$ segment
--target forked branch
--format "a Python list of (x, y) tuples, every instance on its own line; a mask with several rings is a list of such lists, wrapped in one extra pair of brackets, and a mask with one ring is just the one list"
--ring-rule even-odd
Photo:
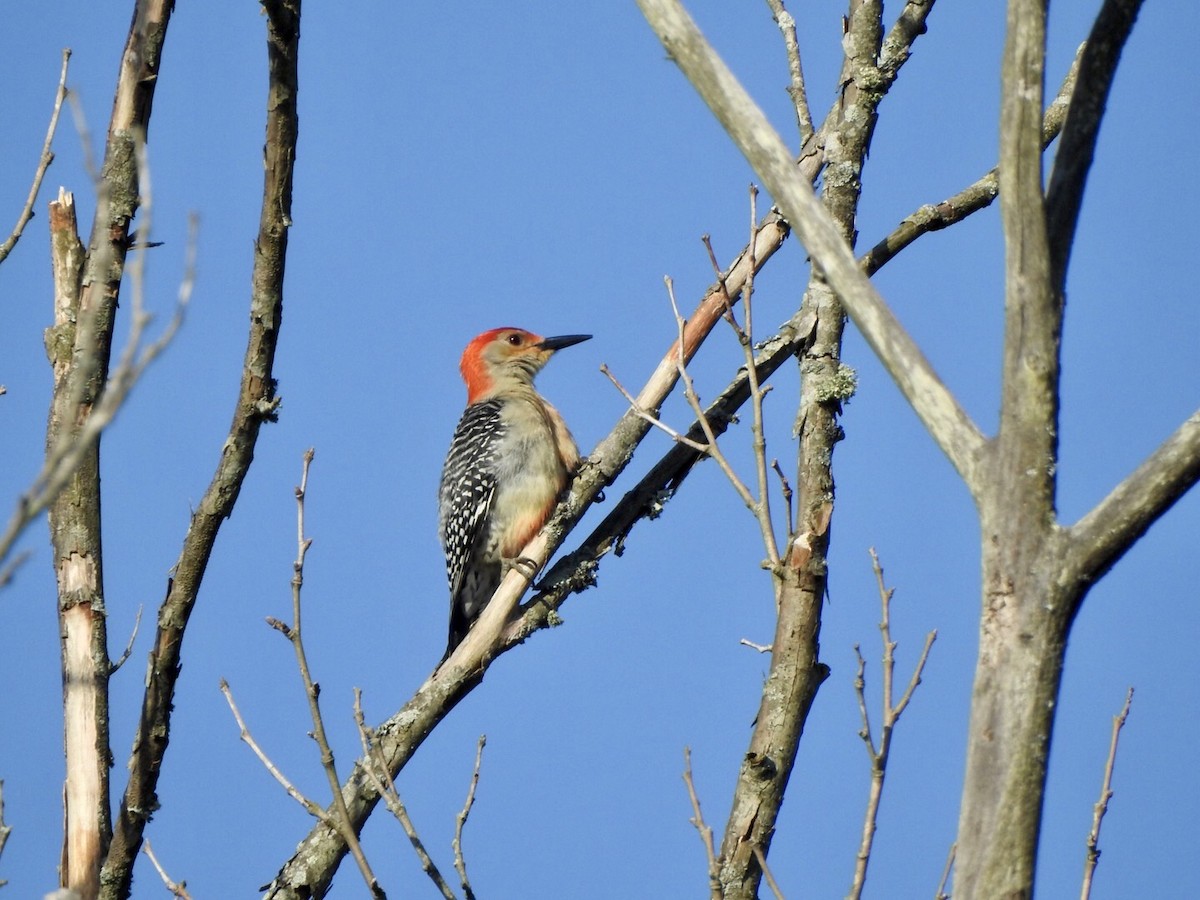
[(886, 586), (881, 565), (875, 552), (872, 548), (870, 552), (881, 604), (880, 632), (883, 646), (882, 664), (881, 725), (878, 741), (872, 731), (865, 691), (865, 662), (857, 644), (854, 649), (857, 659), (855, 686), (862, 722), (860, 735), (866, 747), (871, 766), (871, 782), (860, 844), (852, 884), (846, 897), (856, 899), (862, 896), (873, 843), (894, 730), (920, 682), (932, 646), (937, 636), (936, 630), (929, 632), (906, 688), (898, 702), (894, 700), (894, 676), (896, 643), (892, 637), (890, 626), (890, 611), (894, 590)]

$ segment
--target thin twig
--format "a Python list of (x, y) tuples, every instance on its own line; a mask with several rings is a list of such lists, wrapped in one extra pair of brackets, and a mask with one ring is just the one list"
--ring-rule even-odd
[[(758, 521), (767, 556), (772, 566), (779, 566), (780, 557), (771, 516), (763, 411), (763, 399), (770, 388), (761, 386), (756, 369), (753, 340), (753, 311), (754, 265), (743, 290), (744, 328), (738, 335), (743, 351), (751, 392), (752, 416), (752, 442), (757, 477), (758, 499), (754, 512)], [(753, 255), (758, 229), (756, 204), (758, 192), (757, 187), (752, 184), (749, 189), (750, 235), (748, 247)]]
[(847, 895), (848, 900), (858, 900), (862, 895), (875, 834), (893, 732), (920, 682), (932, 645), (936, 638), (936, 630), (929, 633), (906, 689), (898, 702), (894, 702), (894, 676), (896, 643), (892, 638), (890, 626), (890, 605), (895, 591), (886, 587), (882, 567), (873, 547), (870, 552), (881, 603), (881, 620), (879, 625), (883, 647), (882, 668), (882, 719), (878, 745), (872, 733), (865, 694), (865, 661), (857, 644), (853, 647), (858, 662), (854, 686), (863, 726), (860, 735), (866, 746), (871, 765), (871, 781), (860, 843), (851, 887)]
[[(704, 239), (711, 265), (716, 273), (727, 311), (725, 318), (732, 329), (743, 351), (745, 368), (748, 380), (752, 413), (752, 442), (757, 480), (758, 497), (754, 500), (749, 491), (740, 486), (741, 482), (730, 476), (731, 469), (724, 469), (756, 518), (770, 565), (777, 566), (780, 561), (777, 543), (771, 518), (767, 474), (762, 401), (769, 389), (761, 387), (755, 362), (753, 336), (754, 249), (759, 228), (756, 209), (757, 187), (750, 185), (750, 239), (746, 249), (751, 259), (751, 266), (742, 291), (745, 326), (739, 326), (732, 312), (732, 303), (708, 236)], [(697, 397), (693, 403), (689, 397), (693, 411), (704, 418), (710, 432), (711, 426), (699, 404)], [(715, 444), (715, 435), (709, 440)]]
[(935, 892), (935, 900), (950, 900), (950, 895), (946, 891), (946, 887), (949, 881), (956, 853), (956, 843), (952, 843), (948, 852), (947, 857), (939, 883)]
[(767, 863), (766, 857), (761, 847), (757, 844), (752, 847), (754, 856), (773, 895), (778, 900), (784, 900), (784, 896)]
[(741, 480), (716, 443), (715, 433), (708, 421), (695, 390), (693, 381), (687, 369), (682, 350), (684, 344), (683, 339), (686, 323), (679, 310), (674, 291), (673, 281), (668, 275), (664, 280), (677, 327), (678, 334), (677, 345), (679, 349), (675, 361), (680, 382), (684, 385), (685, 397), (705, 435), (708, 453), (721, 469), (747, 507), (754, 513), (756, 506), (756, 501), (749, 489)]
[(788, 92), (796, 112), (801, 147), (813, 136), (814, 130), (812, 116), (808, 102), (799, 49), (795, 19), (785, 8), (782, 0), (767, 0), (774, 20), (782, 33), (787, 55), (790, 80)]
[(354, 715), (363, 750), (362, 769), (371, 785), (383, 800), (388, 809), (399, 822), (415, 851), (423, 869), (433, 882), (445, 900), (456, 900), (454, 893), (427, 851), (417, 832), (379, 750), (375, 732), (366, 726), (361, 704), (361, 690), (355, 687)]
[(141, 618), (143, 611), (143, 606), (139, 605), (135, 618), (135, 622), (127, 645), (120, 657), (111, 664), (110, 669), (110, 674), (115, 674), (130, 656), (139, 631)]
[(1094, 872), (1101, 854), (1098, 845), (1102, 821), (1107, 811), (1109, 801), (1113, 795), (1111, 787), (1119, 736), (1130, 711), (1134, 690), (1130, 686), (1120, 713), (1114, 716), (1110, 744), (1106, 762), (1100, 797), (1093, 809), (1093, 822), (1087, 841), (1087, 852), (1081, 892), (1081, 900), (1087, 900), (1090, 896)]
[(718, 870), (711, 827), (707, 825), (704, 819), (693, 779), (690, 748), (685, 746), (684, 751), (685, 766), (683, 777), (694, 814), (690, 821), (699, 833), (705, 852), (712, 900), (721, 900), (722, 892), (718, 876)]
[(700, 443), (676, 431), (653, 414), (639, 406), (636, 400), (614, 375), (606, 364), (601, 364), (600, 369), (629, 403), (631, 410), (640, 418), (667, 434), (675, 441), (690, 447), (700, 453), (708, 453), (708, 446)]
[(102, 180), (100, 168), (97, 164), (92, 142), (91, 132), (87, 120), (86, 114), (78, 94), (74, 91), (69, 91), (66, 98), (71, 110), (76, 133), (80, 141), (82, 158), (85, 169), (94, 185), (99, 186)]
[(478, 785), (482, 755), (483, 750), (486, 744), (486, 735), (481, 735), (477, 745), (477, 749), (473, 771), (467, 795), (462, 809), (456, 817), (456, 826), (452, 845), (454, 856), (454, 864), (459, 876), (466, 900), (475, 900), (475, 896), (467, 875), (465, 857), (462, 847), (462, 834), (475, 800), (475, 796)]
[(769, 644), (764, 645), (753, 642), (745, 638), (739, 639), (739, 644), (755, 650), (760, 653), (765, 653), (773, 651), (773, 645)]
[(303, 794), (282, 772), (265, 753), (252, 735), (233, 698), (230, 686), (225, 679), (221, 677), (219, 687), (227, 702), (239, 728), (239, 738), (248, 745), (254, 754), (285, 791), (311, 815), (317, 818), (330, 827), (336, 828), (337, 824), (329, 813), (320, 805)]
[[(2, 856), (5, 845), (11, 833), (11, 826), (7, 825), (4, 819), (4, 795), (3, 791), (4, 783), (0, 778), (0, 856)], [(0, 879), (0, 886), (4, 885), (8, 882), (4, 879)]]
[(303, 455), (301, 484), (295, 489), (297, 508), (297, 557), (293, 564), (291, 587), (293, 611), (293, 624), (283, 632), (293, 647), (308, 702), (313, 729), (312, 736), (319, 748), (322, 767), (330, 785), (332, 795), (333, 821), (343, 835), (368, 888), (375, 897), (385, 896), (365, 856), (346, 807), (332, 749), (328, 740), (319, 703), (320, 688), (313, 679), (302, 639), (301, 599), (305, 559), (313, 541), (305, 536), (305, 501), (310, 467), (315, 455), (314, 449), (310, 448)]
[(181, 900), (191, 900), (191, 896), (186, 888), (186, 881), (176, 882), (171, 879), (155, 855), (150, 842), (148, 838), (143, 841), (142, 851), (150, 860), (169, 892)]
[(793, 534), (797, 524), (794, 518), (793, 503), (793, 492), (789, 481), (783, 471), (777, 459), (772, 459), (772, 467), (779, 479), (781, 493), (787, 512), (787, 531), (789, 537)]
[(10, 235), (0, 246), (0, 263), (6, 259), (22, 236), (25, 227), (32, 218), (35, 204), (46, 172), (55, 158), (51, 148), (59, 119), (63, 102), (67, 94), (66, 81), (71, 50), (66, 47), (62, 52), (62, 64), (50, 121), (33, 181), (26, 202)]

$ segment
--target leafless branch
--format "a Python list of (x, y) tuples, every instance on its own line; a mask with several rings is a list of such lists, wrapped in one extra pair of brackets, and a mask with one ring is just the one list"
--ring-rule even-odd
[(872, 733), (865, 694), (865, 663), (858, 646), (854, 647), (857, 660), (855, 691), (863, 724), (860, 734), (866, 746), (871, 765), (871, 783), (855, 870), (847, 897), (856, 900), (862, 896), (877, 824), (878, 814), (894, 730), (920, 682), (936, 634), (933, 630), (927, 635), (922, 651), (906, 689), (898, 702), (894, 702), (894, 675), (896, 642), (892, 639), (890, 627), (890, 608), (895, 589), (886, 588), (882, 568), (875, 552), (872, 548), (870, 552), (881, 603), (880, 629), (883, 648), (882, 667), (882, 717), (880, 737), (877, 744)]
[(947, 856), (939, 883), (935, 892), (935, 900), (950, 900), (950, 895), (946, 891), (946, 887), (948, 883), (953, 866), (956, 853), (956, 844), (952, 843), (948, 852)]
[(615, 376), (606, 364), (602, 364), (600, 370), (630, 404), (630, 410), (652, 426), (664, 432), (675, 441), (704, 454), (708, 453), (708, 446), (679, 433), (652, 413), (637, 406), (637, 401)]
[(787, 513), (787, 533), (790, 538), (796, 527), (793, 506), (793, 490), (777, 459), (772, 459), (772, 467), (780, 482), (780, 489)]
[(796, 113), (799, 132), (799, 141), (802, 146), (813, 136), (814, 128), (806, 91), (800, 54), (795, 19), (786, 9), (782, 0), (767, 0), (774, 20), (781, 31), (786, 49), (790, 81), (788, 89)]
[(1081, 893), (1081, 900), (1087, 900), (1090, 896), (1094, 873), (1101, 852), (1098, 847), (1101, 825), (1108, 808), (1108, 804), (1113, 795), (1111, 787), (1119, 736), (1129, 714), (1133, 697), (1134, 689), (1130, 686), (1120, 713), (1114, 716), (1109, 750), (1106, 761), (1100, 797), (1094, 806), (1092, 826), (1086, 842), (1087, 850)]
[[(780, 562), (780, 555), (771, 515), (763, 408), (763, 400), (771, 387), (762, 385), (755, 365), (753, 315), (754, 269), (751, 265), (751, 274), (743, 290), (744, 327), (738, 328), (731, 315), (729, 319), (742, 350), (750, 388), (750, 398), (752, 413), (751, 434), (757, 486), (757, 498), (751, 509), (756, 518), (770, 565), (777, 566)], [(751, 184), (749, 191), (749, 237), (748, 245), (753, 253), (758, 226), (757, 205), (757, 188)], [(697, 401), (694, 409), (702, 416), (703, 410)]]
[(304, 795), (283, 773), (266, 754), (251, 733), (235, 702), (228, 682), (223, 677), (219, 683), (219, 687), (226, 700), (239, 728), (239, 738), (247, 744), (272, 777), (284, 788), (287, 793), (311, 815), (317, 818), (330, 827), (337, 828), (337, 821), (321, 805)]
[(739, 644), (750, 648), (760, 653), (768, 653), (772, 651), (773, 647), (772, 645), (764, 645), (753, 642), (745, 638), (739, 639)]
[(696, 829), (701, 839), (704, 848), (708, 870), (711, 896), (712, 900), (721, 900), (723, 895), (718, 877), (718, 868), (714, 846), (713, 831), (704, 820), (698, 796), (693, 779), (690, 748), (684, 747), (685, 766), (683, 776), (694, 815), (690, 821)]
[(784, 896), (767, 863), (766, 857), (761, 847), (755, 845), (753, 849), (755, 858), (772, 893), (776, 900), (784, 900)]
[(474, 803), (478, 783), (483, 750), (486, 744), (486, 735), (481, 735), (478, 742), (473, 771), (464, 805), (456, 818), (455, 832), (452, 844), (455, 868), (460, 877), (460, 881), (464, 891), (465, 900), (475, 900), (475, 896), (467, 874), (465, 857), (462, 846), (462, 834)]
[[(6, 843), (12, 831), (11, 826), (7, 825), (4, 818), (4, 782), (0, 778), (0, 857), (2, 857)], [(0, 886), (3, 886), (8, 882), (4, 879), (0, 879)]]
[[(717, 444), (715, 434), (706, 418), (681, 352), (677, 357), (676, 362), (679, 377), (684, 389), (684, 395), (705, 435), (708, 454), (712, 457), (750, 511), (755, 513), (757, 502), (750, 490), (740, 478)], [(686, 323), (681, 314), (675, 297), (673, 281), (668, 276), (665, 281), (678, 332), (682, 338)], [(676, 343), (678, 347), (682, 347), (682, 339)]]
[(320, 690), (312, 676), (303, 641), (301, 600), (305, 560), (313, 540), (305, 536), (305, 503), (310, 467), (316, 453), (311, 447), (303, 455), (301, 483), (295, 489), (297, 509), (297, 556), (293, 564), (293, 575), (291, 585), (293, 620), (290, 625), (279, 628), (292, 645), (303, 684), (313, 727), (312, 736), (318, 746), (322, 767), (326, 775), (332, 794), (332, 812), (327, 821), (340, 830), (372, 896), (385, 897), (384, 893), (373, 873), (360, 844), (354, 824), (349, 816), (341, 790), (341, 785), (332, 748), (328, 740), (319, 703)]
[(139, 605), (130, 637), (124, 650), (119, 658), (111, 664), (110, 674), (115, 673), (130, 657), (139, 630), (143, 607)]
[(1093, 24), (1078, 64), (1079, 74), (1070, 102), (1070, 109), (1046, 193), (1047, 228), (1055, 290), (1062, 292), (1088, 173), (1094, 156), (1095, 146), (1111, 86), (1122, 50), (1132, 30), (1143, 0), (1106, 0)]
[(364, 764), (362, 769), (371, 786), (383, 800), (387, 808), (399, 822), (415, 851), (423, 869), (433, 882), (445, 900), (455, 900), (454, 894), (425, 848), (418, 834), (378, 748), (374, 731), (367, 727), (361, 704), (361, 691), (355, 688), (354, 714), (362, 748)]
[(42, 149), (39, 161), (26, 202), (9, 237), (0, 246), (0, 262), (4, 261), (19, 241), (26, 226), (33, 216), (36, 202), (44, 176), (54, 159), (54, 154), (51, 150), (63, 102), (67, 92), (66, 81), (71, 51), (68, 47), (62, 51), (62, 64), (50, 121)]
[(1148, 529), (1161, 516), (1200, 479), (1200, 410), (1194, 413), (1148, 457), (1098, 504), (1067, 531), (1071, 546), (1067, 564), (1071, 577), (1084, 581), (1094, 581), (1101, 577)]
[(150, 841), (146, 839), (143, 844), (142, 851), (149, 859), (162, 880), (164, 885), (171, 894), (181, 900), (191, 900), (191, 896), (186, 889), (186, 881), (176, 882), (171, 879), (157, 858), (153, 851)]

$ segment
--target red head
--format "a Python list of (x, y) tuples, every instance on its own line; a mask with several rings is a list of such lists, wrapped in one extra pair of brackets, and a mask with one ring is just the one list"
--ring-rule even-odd
[(460, 362), (460, 370), (468, 390), (468, 405), (485, 399), (506, 385), (522, 384), (531, 385), (534, 376), (548, 361), (555, 351), (590, 339), (591, 335), (567, 335), (545, 338), (520, 328), (504, 327), (486, 331), (472, 339), (465, 349)]

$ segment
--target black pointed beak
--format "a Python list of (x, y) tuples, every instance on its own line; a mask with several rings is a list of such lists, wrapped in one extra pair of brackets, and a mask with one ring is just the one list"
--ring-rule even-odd
[(577, 335), (564, 335), (544, 338), (538, 345), (540, 349), (545, 350), (554, 351), (578, 344), (591, 339), (592, 335)]

